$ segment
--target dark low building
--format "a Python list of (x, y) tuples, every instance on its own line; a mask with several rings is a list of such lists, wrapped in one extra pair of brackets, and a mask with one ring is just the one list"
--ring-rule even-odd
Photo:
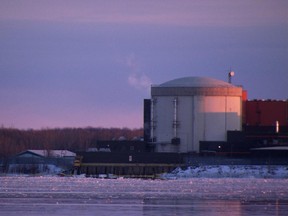
[(77, 152), (77, 162), (74, 167), (78, 174), (85, 174), (88, 176), (97, 176), (105, 174), (107, 175), (110, 174), (126, 177), (130, 177), (153, 178), (162, 173), (169, 172), (176, 168), (185, 166), (184, 158), (184, 154), (172, 153), (165, 153), (143, 152), (131, 151), (119, 151), (103, 152), (99, 151), (89, 152)]
[(288, 133), (280, 133), (270, 132), (258, 130), (253, 132), (249, 131), (227, 131), (227, 142), (218, 142), (214, 141), (206, 142), (200, 142), (201, 155), (216, 156), (225, 156), (237, 158), (245, 158), (251, 161), (251, 163), (264, 164), (288, 164)]
[(14, 156), (9, 159), (8, 166), (8, 172), (13, 173), (27, 173), (32, 174), (46, 172), (50, 172), (50, 165), (61, 168), (65, 170), (73, 168), (73, 163), (75, 159), (76, 153), (66, 150), (27, 150), (21, 152)]
[(155, 153), (148, 143), (144, 141), (134, 140), (121, 140), (119, 141), (98, 141), (92, 144), (88, 150), (84, 152), (77, 152), (77, 156), (74, 164), (75, 170), (78, 174), (85, 174), (88, 176), (95, 176), (112, 174), (117, 176), (130, 177), (152, 178), (159, 174), (171, 171), (176, 168), (185, 166), (184, 155), (177, 153)]

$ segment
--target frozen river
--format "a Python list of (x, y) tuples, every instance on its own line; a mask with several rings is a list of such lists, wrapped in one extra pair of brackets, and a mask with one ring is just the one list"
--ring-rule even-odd
[(43, 215), (80, 216), (89, 215), (128, 215), (201, 215), (205, 216), (214, 215), (262, 215), (288, 215), (288, 179), (232, 178), (195, 178), (172, 180), (111, 179), (76, 178), (70, 177), (0, 177), (0, 215), (10, 216)]

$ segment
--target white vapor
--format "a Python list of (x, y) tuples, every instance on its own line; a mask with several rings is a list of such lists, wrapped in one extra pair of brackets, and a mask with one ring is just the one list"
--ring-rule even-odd
[(132, 53), (127, 57), (125, 61), (125, 65), (129, 68), (129, 72), (128, 81), (129, 85), (139, 90), (149, 90), (150, 87), (152, 83), (151, 79), (145, 74), (139, 72), (139, 64), (134, 54)]
[(140, 74), (140, 75), (135, 73), (131, 73), (133, 74), (130, 74), (128, 78), (128, 82), (129, 84), (137, 89), (141, 90), (144, 89), (149, 89), (149, 86), (150, 88), (152, 82), (151, 81), (149, 77), (144, 74)]

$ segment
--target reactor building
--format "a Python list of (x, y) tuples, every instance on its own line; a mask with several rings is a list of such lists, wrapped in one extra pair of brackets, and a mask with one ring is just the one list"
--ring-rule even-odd
[(171, 152), (188, 153), (192, 152), (199, 153), (201, 141), (227, 141), (227, 131), (241, 131), (242, 127), (242, 103), (245, 96), (244, 92), (242, 88), (223, 81), (205, 77), (185, 77), (176, 79), (157, 85), (151, 86), (151, 99), (144, 101), (144, 129), (146, 138), (149, 137), (150, 144), (154, 146), (154, 152)]

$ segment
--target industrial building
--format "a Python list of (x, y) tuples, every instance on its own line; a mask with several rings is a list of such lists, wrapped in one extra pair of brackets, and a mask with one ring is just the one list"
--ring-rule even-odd
[(186, 77), (175, 79), (156, 86), (151, 87), (151, 102), (150, 110), (145, 112), (151, 113), (150, 116), (151, 121), (149, 126), (151, 142), (155, 145), (155, 152), (182, 152), (180, 153), (194, 152), (199, 153), (200, 147), (199, 145), (200, 141), (226, 141), (226, 136), (228, 130), (241, 130), (242, 126), (242, 113), (243, 91), (242, 87), (236, 86), (226, 82), (206, 77)]
[(84, 173), (88, 176), (101, 176), (101, 174), (110, 174), (127, 177), (154, 177), (158, 174), (170, 171), (177, 167), (202, 164), (288, 164), (288, 101), (262, 100), (247, 101), (247, 92), (240, 86), (236, 86), (223, 81), (205, 77), (186, 77), (172, 80), (159, 85), (151, 86), (151, 99), (144, 99), (144, 141), (97, 141), (87, 152), (78, 152), (74, 169), (79, 173)]
[(248, 131), (260, 131), (258, 130), (269, 132), (275, 132), (279, 133), (284, 132), (288, 132), (288, 100), (254, 100), (248, 101), (247, 99), (243, 105), (243, 130)]

